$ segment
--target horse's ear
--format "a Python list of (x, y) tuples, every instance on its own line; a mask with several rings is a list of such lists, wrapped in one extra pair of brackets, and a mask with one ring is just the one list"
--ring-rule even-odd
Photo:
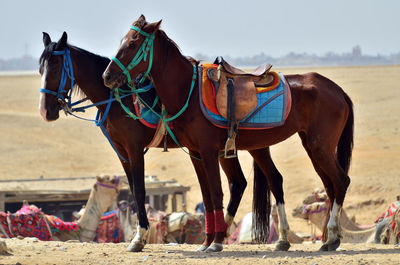
[(146, 19), (144, 15), (142, 14), (138, 19), (137, 21), (139, 28), (142, 28), (146, 23)]
[(48, 33), (44, 32), (43, 33), (43, 42), (45, 47), (46, 47), (51, 43), (51, 39)]
[(62, 50), (66, 47), (67, 43), (67, 33), (64, 31), (62, 36), (59, 41), (58, 41), (56, 46), (56, 50)]
[(146, 24), (145, 31), (150, 33), (151, 32), (157, 32), (155, 31), (159, 30), (162, 20), (160, 20), (160, 21), (148, 24), (147, 26)]

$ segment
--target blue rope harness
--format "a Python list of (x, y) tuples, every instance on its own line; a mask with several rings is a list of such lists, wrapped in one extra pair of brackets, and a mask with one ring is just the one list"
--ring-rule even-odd
[[(63, 63), (60, 83), (57, 92), (43, 88), (40, 89), (40, 93), (41, 92), (49, 94), (56, 96), (58, 100), (61, 104), (61, 108), (65, 111), (66, 115), (69, 114), (77, 118), (82, 120), (94, 122), (96, 126), (100, 127), (103, 133), (114, 150), (122, 161), (126, 163), (129, 162), (119, 152), (110, 137), (104, 126), (104, 123), (108, 115), (113, 101), (117, 101), (111, 90), (110, 93), (109, 99), (98, 102), (90, 105), (78, 107), (73, 107), (89, 99), (87, 98), (73, 102), (71, 98), (75, 80), (73, 70), (71, 58), (69, 49), (65, 48), (64, 50), (60, 51), (54, 51), (52, 55), (63, 55)], [(102, 116), (100, 110), (97, 110), (96, 118), (94, 120), (90, 119), (82, 118), (72, 113), (75, 112), (85, 112), (86, 109), (105, 104), (107, 104), (105, 112)], [(72, 81), (70, 87), (67, 97), (62, 94), (68, 92), (65, 89), (68, 78)], [(120, 99), (127, 97), (133, 94), (134, 93), (127, 93), (120, 97)], [(153, 83), (143, 88), (149, 90), (153, 85)], [(148, 147), (144, 152), (144, 154), (148, 151)]]

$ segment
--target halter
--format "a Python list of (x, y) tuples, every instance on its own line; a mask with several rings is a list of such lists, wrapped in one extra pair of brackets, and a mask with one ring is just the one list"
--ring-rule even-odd
[[(71, 97), (75, 81), (73, 68), (71, 59), (70, 50), (66, 48), (61, 51), (53, 51), (52, 55), (63, 55), (63, 61), (61, 77), (60, 83), (57, 92), (47, 89), (41, 87), (40, 92), (50, 94), (56, 96), (61, 105), (61, 109), (63, 109), (66, 115), (69, 114), (79, 119), (90, 121), (94, 122), (96, 126), (100, 127), (103, 133), (116, 153), (123, 162), (127, 163), (129, 161), (123, 157), (119, 152), (112, 141), (104, 126), (104, 123), (111, 107), (111, 103), (117, 99), (113, 95), (112, 91), (110, 91), (109, 99), (95, 103), (85, 106), (73, 108), (75, 106), (89, 99), (87, 98), (73, 102), (72, 101)], [(83, 118), (72, 113), (75, 112), (85, 112), (86, 109), (105, 104), (107, 103), (105, 113), (101, 116), (100, 110), (97, 111), (95, 120)], [(68, 92), (65, 89), (68, 78), (70, 78), (71, 82), (70, 88), (68, 93), (65, 97), (63, 94)], [(119, 102), (121, 99), (133, 94), (132, 92), (119, 97)], [(149, 91), (148, 90), (152, 87), (152, 83), (150, 85), (144, 88), (140, 89)], [(144, 153), (148, 152), (146, 149)]]
[[(62, 69), (61, 78), (57, 92), (43, 88), (40, 89), (40, 92), (48, 93), (57, 97), (57, 99), (61, 104), (63, 110), (67, 113), (72, 111), (72, 106), (80, 103), (88, 99), (82, 100), (73, 104), (71, 102), (71, 97), (74, 85), (74, 76), (71, 58), (69, 49), (65, 48), (64, 50), (60, 51), (53, 51), (52, 55), (63, 55), (63, 62)], [(69, 92), (66, 97), (62, 94), (68, 92), (65, 89), (68, 78), (71, 80), (70, 84), (70, 88)]]
[[(136, 31), (140, 34), (145, 37), (145, 39), (136, 54), (126, 68), (115, 56), (110, 59), (115, 62), (119, 67), (123, 73), (126, 77), (128, 82), (128, 86), (131, 88), (131, 92), (135, 93), (140, 100), (141, 98), (139, 93), (145, 92), (138, 89), (136, 89), (133, 84), (129, 72), (142, 61), (146, 62), (149, 55), (149, 61), (147, 70), (140, 81), (140, 84), (144, 79), (144, 78), (148, 77), (153, 63), (153, 54), (154, 46), (155, 32), (151, 33), (144, 32), (139, 28), (135, 26), (132, 26), (129, 28)], [(164, 118), (167, 112), (166, 108), (162, 114), (158, 113), (153, 109), (156, 102), (150, 107), (145, 101), (141, 100), (144, 105), (152, 112), (162, 121), (171, 137), (177, 145), (179, 147), (186, 153), (190, 156), (200, 161), (200, 159), (192, 155), (182, 148), (172, 131), (169, 127), (168, 123), (179, 117), (188, 107), (190, 98), (193, 91), (194, 87), (197, 77), (197, 67), (193, 64), (193, 74), (190, 88), (188, 97), (184, 105), (179, 112), (173, 116), (169, 118)], [(136, 119), (142, 118), (135, 115), (126, 108), (118, 98), (121, 91), (124, 92), (119, 88), (115, 89), (115, 94), (117, 99), (120, 103), (122, 107), (129, 117)], [(156, 99), (158, 101), (158, 95)]]
[(304, 208), (303, 212), (308, 215), (310, 215), (315, 213), (319, 213), (324, 211), (327, 210), (327, 207), (321, 207), (320, 209), (312, 211), (308, 211), (308, 207), (311, 205), (306, 204), (304, 207)]
[(146, 62), (149, 54), (149, 64), (147, 70), (142, 78), (141, 83), (149, 74), (152, 66), (153, 58), (153, 47), (155, 37), (155, 33), (148, 33), (143, 31), (139, 28), (135, 26), (131, 26), (130, 30), (131, 29), (136, 31), (140, 34), (146, 37), (144, 41), (139, 49), (136, 54), (126, 68), (115, 56), (111, 58), (120, 68), (122, 70), (128, 81), (128, 85), (133, 89), (135, 87), (131, 87), (132, 81), (129, 72), (131, 70), (136, 66), (142, 61)]
[(97, 185), (108, 188), (112, 188), (113, 189), (118, 190), (119, 180), (119, 176), (117, 175), (115, 175), (115, 180), (116, 180), (114, 185), (105, 184), (101, 182), (97, 181), (96, 184)]

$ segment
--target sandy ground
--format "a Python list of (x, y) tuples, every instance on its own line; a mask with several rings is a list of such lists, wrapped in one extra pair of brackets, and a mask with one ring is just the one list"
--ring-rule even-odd
[(0, 256), (0, 264), (127, 264), (242, 264), (309, 264), (313, 265), (332, 264), (355, 264), (359, 265), (374, 264), (400, 264), (400, 246), (362, 244), (344, 244), (335, 252), (319, 252), (318, 250), (321, 244), (308, 244), (294, 245), (289, 252), (273, 252), (273, 245), (230, 245), (225, 247), (223, 252), (210, 254), (196, 252), (197, 245), (147, 245), (143, 252), (133, 253), (124, 251), (128, 243), (112, 244), (78, 243), (46, 242), (33, 241), (29, 239), (19, 240), (6, 240), (11, 249), (9, 256)]
[[(114, 152), (100, 131), (94, 124), (61, 115), (58, 121), (50, 123), (44, 122), (38, 112), (40, 76), (0, 76), (0, 179), (92, 176), (104, 173), (114, 174), (123, 173), (122, 168)], [(371, 224), (400, 193), (400, 131), (400, 66), (386, 66), (384, 67), (348, 67), (284, 69), (278, 69), (286, 74), (316, 71), (333, 80), (345, 90), (354, 102), (355, 116), (355, 142), (352, 164), (350, 171), (351, 183), (344, 205), (350, 216), (354, 215), (359, 224)], [(208, 262), (243, 263), (257, 262), (327, 264), (333, 260), (341, 264), (387, 264), (400, 263), (399, 249), (392, 246), (343, 245), (342, 250), (333, 254), (315, 253), (316, 245), (301, 245), (293, 247), (292, 251), (287, 253), (272, 253), (269, 246), (228, 246), (222, 254), (208, 256), (192, 252), (196, 248), (192, 246), (148, 246), (143, 253), (133, 254), (124, 252), (125, 245), (62, 244), (58, 243), (27, 243), (23, 241), (7, 241), (13, 251), (13, 256), (0, 257), (0, 263), (55, 263), (59, 264), (76, 263), (117, 263), (138, 262), (177, 263), (185, 262), (193, 264), (203, 262), (206, 257)], [(284, 177), (284, 187), (289, 223), (293, 231), (310, 234), (310, 227), (305, 221), (292, 218), (291, 211), (302, 202), (304, 197), (322, 184), (299, 140), (298, 136), (294, 135), (286, 141), (271, 147), (273, 160)], [(146, 156), (146, 175), (157, 175), (160, 180), (175, 179), (180, 183), (191, 187), (188, 197), (187, 210), (192, 211), (196, 203), (201, 200), (200, 189), (188, 156), (179, 150), (172, 150), (168, 153), (163, 153), (161, 149), (152, 149)], [(252, 189), (252, 160), (246, 152), (240, 152), (239, 157), (248, 185), (235, 220), (239, 221), (247, 212), (251, 211)], [(222, 175), (225, 206), (229, 198), (228, 187), (225, 176)], [(94, 117), (94, 112), (88, 112), (87, 117)], [(61, 246), (65, 246), (66, 250), (62, 251)]]

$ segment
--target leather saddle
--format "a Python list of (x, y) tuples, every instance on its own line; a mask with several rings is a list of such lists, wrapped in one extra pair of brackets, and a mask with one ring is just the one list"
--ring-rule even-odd
[(274, 80), (273, 75), (269, 75), (268, 73), (272, 66), (271, 64), (264, 64), (256, 68), (255, 72), (248, 73), (231, 65), (221, 57), (217, 57), (214, 63), (219, 65), (218, 69), (209, 69), (207, 73), (208, 76), (213, 83), (216, 91), (216, 105), (219, 112), (224, 118), (228, 119), (228, 84), (231, 83), (234, 89), (233, 98), (235, 102), (235, 116), (237, 120), (241, 120), (253, 111), (257, 106), (257, 91), (256, 87), (268, 87)]
[[(236, 157), (237, 155), (235, 144), (235, 140), (238, 130), (238, 120), (242, 120), (252, 112), (257, 106), (257, 86), (265, 87), (271, 84), (274, 80), (273, 75), (267, 75), (273, 65), (269, 64), (264, 64), (256, 68), (256, 70), (252, 73), (248, 73), (227, 63), (222, 57), (217, 57), (214, 63), (219, 65), (217, 69), (209, 69), (207, 73), (208, 77), (214, 84), (216, 92), (216, 106), (219, 112), (228, 122), (228, 138), (225, 145), (225, 158)], [(233, 151), (233, 154), (228, 155), (228, 151)]]

